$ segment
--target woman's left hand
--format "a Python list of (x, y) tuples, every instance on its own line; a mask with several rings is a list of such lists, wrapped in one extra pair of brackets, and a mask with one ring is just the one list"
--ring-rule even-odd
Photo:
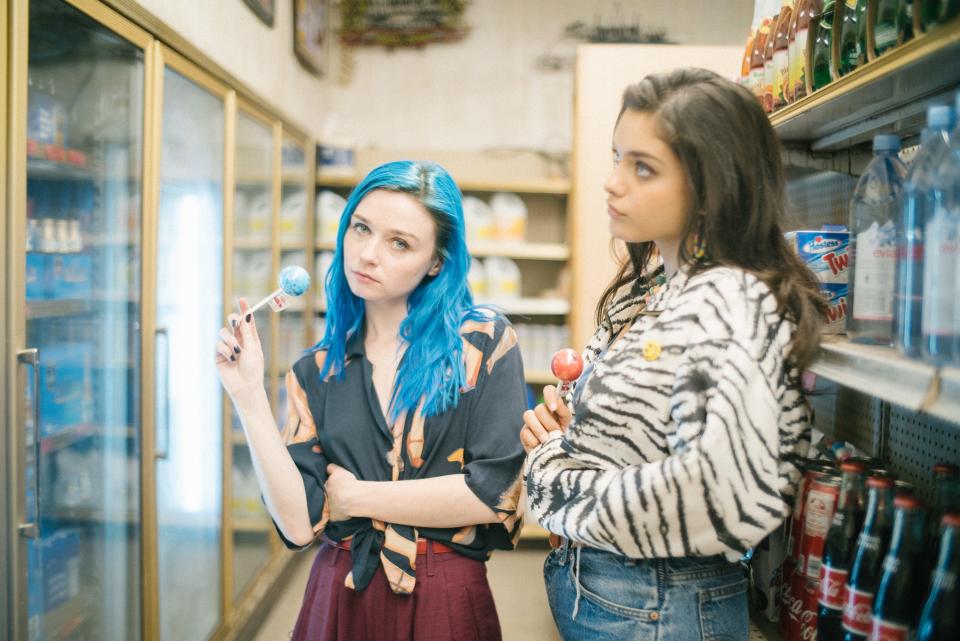
[(330, 520), (335, 521), (346, 520), (354, 516), (353, 509), (353, 502), (360, 487), (361, 482), (357, 480), (356, 476), (344, 468), (334, 464), (329, 464), (327, 468), (328, 477), (324, 485), (326, 497), (330, 512)]

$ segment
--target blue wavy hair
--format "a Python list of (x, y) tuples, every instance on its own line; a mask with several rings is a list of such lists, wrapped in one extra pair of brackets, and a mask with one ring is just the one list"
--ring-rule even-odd
[(385, 190), (409, 194), (424, 206), (436, 223), (436, 254), (443, 261), (438, 275), (425, 277), (407, 299), (408, 313), (400, 326), (400, 337), (408, 346), (399, 365), (388, 420), (392, 422), (404, 411), (413, 411), (423, 398), (425, 416), (440, 414), (456, 406), (466, 376), (460, 327), (465, 320), (482, 320), (489, 317), (473, 301), (467, 278), (471, 259), (466, 243), (461, 193), (451, 176), (439, 164), (428, 162), (396, 161), (381, 165), (370, 172), (351, 193), (340, 219), (334, 260), (324, 282), (328, 306), (324, 336), (313, 349), (326, 349), (327, 355), (320, 375), (322, 380), (332, 371), (340, 381), (343, 376), (346, 344), (350, 336), (362, 329), (365, 318), (365, 302), (352, 292), (346, 279), (343, 262), (343, 242), (354, 212), (361, 201), (374, 190)]

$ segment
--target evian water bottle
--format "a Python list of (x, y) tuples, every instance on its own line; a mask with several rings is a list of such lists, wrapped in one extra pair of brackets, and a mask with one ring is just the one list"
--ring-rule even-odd
[(887, 344), (892, 343), (897, 245), (896, 222), (898, 218), (899, 200), (906, 169), (897, 156), (901, 141), (897, 135), (877, 135), (873, 142), (874, 157), (857, 184), (851, 204), (850, 223), (851, 242), (850, 297), (852, 301), (847, 330), (851, 339), (860, 342)]

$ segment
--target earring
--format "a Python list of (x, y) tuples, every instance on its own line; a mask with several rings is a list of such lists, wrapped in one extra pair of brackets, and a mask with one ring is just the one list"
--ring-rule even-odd
[(692, 254), (695, 259), (700, 260), (706, 256), (706, 241), (701, 231), (696, 231), (693, 236), (693, 245)]

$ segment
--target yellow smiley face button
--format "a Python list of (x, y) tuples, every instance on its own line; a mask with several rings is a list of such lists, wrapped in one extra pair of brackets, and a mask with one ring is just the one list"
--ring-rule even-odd
[(643, 357), (648, 361), (653, 361), (659, 358), (661, 351), (661, 347), (659, 343), (655, 341), (647, 341), (643, 346)]

